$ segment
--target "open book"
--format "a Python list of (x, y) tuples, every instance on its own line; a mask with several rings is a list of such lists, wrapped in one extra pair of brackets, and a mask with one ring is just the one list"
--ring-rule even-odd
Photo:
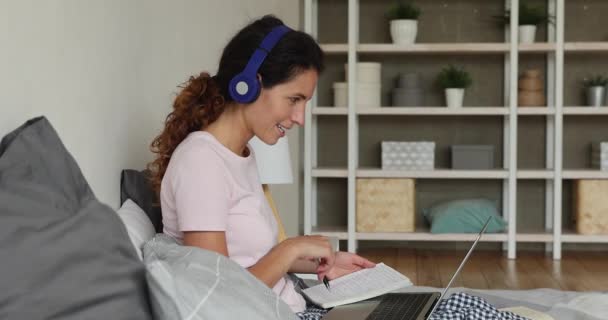
[(372, 298), (404, 287), (411, 286), (412, 282), (402, 274), (383, 263), (379, 263), (373, 268), (364, 269), (330, 281), (330, 290), (327, 289), (323, 283), (303, 290), (302, 292), (312, 301), (324, 308), (329, 308), (341, 305), (353, 303)]

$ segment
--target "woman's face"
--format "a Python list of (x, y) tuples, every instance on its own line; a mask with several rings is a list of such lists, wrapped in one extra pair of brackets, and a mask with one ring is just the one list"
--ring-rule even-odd
[(317, 83), (318, 77), (317, 71), (310, 69), (299, 73), (291, 80), (285, 83), (277, 85), (270, 89), (262, 89), (257, 100), (249, 106), (247, 114), (248, 121), (254, 134), (261, 140), (270, 145), (274, 145), (281, 137), (285, 136), (287, 130), (291, 129), (296, 124), (300, 126), (304, 125), (305, 109), (306, 103), (312, 96)]

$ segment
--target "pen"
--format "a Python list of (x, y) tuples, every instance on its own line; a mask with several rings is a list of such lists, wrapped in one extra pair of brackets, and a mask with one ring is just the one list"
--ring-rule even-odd
[[(329, 289), (330, 291), (330, 286), (329, 281), (327, 277), (328, 276), (324, 276), (323, 281), (324, 284), (328, 291)], [(322, 259), (320, 258), (317, 259), (319, 266), (322, 262)]]
[(325, 277), (324, 275), (323, 282), (325, 285), (328, 291), (330, 290), (330, 286), (329, 281), (326, 275)]

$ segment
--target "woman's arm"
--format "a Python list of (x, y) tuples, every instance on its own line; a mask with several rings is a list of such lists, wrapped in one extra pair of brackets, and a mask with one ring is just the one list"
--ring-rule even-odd
[(316, 273), (317, 269), (319, 265), (317, 261), (312, 260), (304, 258), (300, 258), (295, 261), (294, 262), (289, 270), (289, 272), (294, 273), (306, 273), (311, 274)]
[[(255, 276), (271, 288), (288, 272), (292, 270), (296, 265), (300, 266), (299, 261), (301, 256), (316, 256), (324, 258), (327, 262), (323, 269), (329, 269), (333, 264), (333, 253), (331, 250), (331, 246), (325, 237), (315, 236), (306, 236), (287, 239), (280, 243), (273, 248), (255, 264), (247, 269)], [(225, 232), (221, 231), (196, 231), (194, 232), (184, 232), (183, 240), (183, 244), (187, 246), (193, 246), (208, 250), (214, 251), (228, 257), (228, 253), (226, 241)], [(315, 267), (311, 273), (315, 273), (318, 267), (315, 262)]]

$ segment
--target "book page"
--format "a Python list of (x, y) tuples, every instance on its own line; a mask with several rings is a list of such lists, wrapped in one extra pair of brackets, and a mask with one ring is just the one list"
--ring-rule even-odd
[(331, 281), (329, 290), (322, 284), (303, 290), (303, 293), (316, 303), (325, 308), (329, 308), (334, 306), (351, 303), (371, 298), (404, 287), (413, 285), (408, 278), (383, 263), (379, 263), (374, 268), (364, 269)]

